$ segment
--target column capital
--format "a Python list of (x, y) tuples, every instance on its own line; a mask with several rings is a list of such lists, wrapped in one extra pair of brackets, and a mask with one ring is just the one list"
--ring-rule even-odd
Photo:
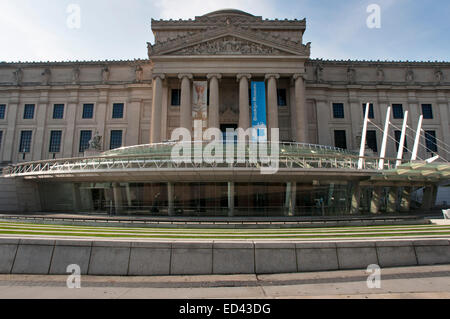
[(248, 80), (252, 78), (252, 75), (250, 74), (246, 74), (240, 73), (242, 74), (237, 74), (237, 81), (239, 81), (243, 78), (245, 77)]
[(302, 80), (306, 80), (306, 74), (304, 73), (295, 73), (297, 74), (293, 74), (292, 78), (295, 80), (299, 79), (300, 77)]
[(207, 74), (207, 79), (209, 80), (213, 78), (217, 78), (218, 80), (222, 79), (222, 74), (218, 73), (214, 73), (210, 74)]
[(193, 78), (193, 74), (185, 73), (180, 73), (182, 74), (178, 74), (178, 77), (180, 80), (186, 77), (187, 78), (190, 80), (194, 79)]
[(166, 79), (165, 78), (165, 74), (159, 73), (154, 73), (156, 74), (152, 74), (152, 79), (160, 78), (162, 80)]
[(266, 81), (267, 80), (271, 78), (279, 79), (280, 77), (280, 75), (278, 74), (266, 74), (265, 77)]

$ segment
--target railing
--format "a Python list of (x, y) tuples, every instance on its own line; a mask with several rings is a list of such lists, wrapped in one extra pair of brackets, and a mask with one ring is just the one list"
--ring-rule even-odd
[[(245, 170), (260, 169), (268, 166), (262, 163), (266, 160), (273, 164), (275, 160), (281, 169), (296, 169), (309, 170), (320, 169), (353, 170), (358, 169), (359, 156), (332, 147), (309, 144), (282, 143), (278, 145), (280, 151), (278, 155), (258, 157), (257, 162), (249, 154), (249, 146), (244, 154), (238, 154), (235, 148), (233, 163), (216, 161), (206, 162), (203, 157), (196, 156), (194, 149), (196, 145), (194, 144), (189, 162), (176, 162), (171, 155), (171, 147), (175, 144), (165, 143), (119, 149), (115, 152), (120, 152), (134, 150), (137, 154), (139, 149), (147, 148), (147, 154), (117, 155), (112, 154), (114, 151), (107, 152), (101, 156), (95, 157), (60, 159), (15, 164), (4, 168), (3, 177), (12, 177), (45, 175), (95, 173), (103, 173), (124, 170), (157, 170), (161, 169), (170, 170), (190, 169), (201, 170), (209, 170), (219, 168), (231, 168), (237, 170)], [(374, 173), (379, 172), (378, 167), (380, 158), (364, 157), (362, 170)], [(395, 169), (397, 160), (386, 158), (384, 162), (383, 170)], [(267, 150), (271, 150), (271, 143), (267, 143)], [(238, 155), (244, 156), (238, 161)]]

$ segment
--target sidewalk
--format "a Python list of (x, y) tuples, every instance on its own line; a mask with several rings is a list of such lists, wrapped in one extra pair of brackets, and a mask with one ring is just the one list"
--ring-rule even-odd
[(0, 275), (0, 299), (19, 298), (33, 299), (38, 298), (55, 298), (70, 299), (74, 298), (103, 299), (125, 299), (134, 298), (155, 299), (220, 298), (233, 299), (248, 298), (252, 299), (295, 298), (439, 298), (450, 299), (450, 265), (441, 266), (411, 267), (381, 269), (381, 289), (368, 289), (366, 281), (369, 274), (362, 270), (272, 275), (196, 276), (146, 277), (103, 277), (81, 276), (81, 289), (66, 289), (67, 276), (38, 276), (16, 275)]

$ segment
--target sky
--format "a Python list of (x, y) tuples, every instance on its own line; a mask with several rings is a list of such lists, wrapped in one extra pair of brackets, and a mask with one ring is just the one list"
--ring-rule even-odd
[[(307, 27), (303, 42), (311, 42), (311, 58), (349, 60), (450, 61), (450, 1), (444, 0), (239, 0), (0, 0), (0, 61), (10, 62), (23, 61), (130, 60), (147, 58), (146, 42), (153, 43), (154, 39), (151, 29), (151, 19), (191, 19), (209, 12), (226, 8), (239, 9), (264, 18), (275, 19), (307, 19)], [(367, 10), (370, 5), (377, 5), (380, 10), (379, 16), (375, 16), (376, 12)], [(379, 22), (379, 27), (368, 27), (368, 21)]]

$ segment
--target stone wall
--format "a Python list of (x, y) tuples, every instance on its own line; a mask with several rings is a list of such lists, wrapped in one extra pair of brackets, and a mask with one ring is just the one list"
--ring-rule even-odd
[[(338, 61), (311, 60), (306, 63), (307, 80), (306, 85), (306, 95), (309, 112), (317, 115), (316, 121), (310, 121), (309, 129), (311, 134), (310, 141), (325, 145), (335, 145), (334, 136), (334, 130), (346, 130), (347, 147), (352, 150), (359, 150), (364, 113), (362, 105), (369, 102), (374, 104), (374, 119), (370, 120), (376, 125), (370, 125), (368, 130), (375, 130), (377, 135), (378, 155), (381, 147), (382, 139), (382, 132), (374, 126), (383, 129), (385, 120), (387, 107), (393, 104), (402, 104), (403, 112), (409, 111), (408, 126), (416, 131), (419, 117), (422, 113), (422, 104), (432, 104), (433, 119), (424, 119), (423, 130), (434, 130), (438, 139), (438, 154), (445, 159), (450, 160), (449, 148), (450, 138), (450, 63), (438, 62), (392, 62)], [(333, 115), (333, 103), (343, 103), (345, 118), (336, 120)], [(394, 119), (391, 114), (391, 122), (390, 135), (394, 136), (394, 130), (400, 130), (404, 119)], [(426, 152), (425, 146), (425, 140), (422, 134), (418, 157), (424, 159), (431, 157), (431, 153)], [(414, 142), (414, 132), (409, 130), (406, 142), (409, 152), (404, 158), (410, 157)], [(387, 157), (396, 157), (397, 151), (394, 141), (389, 138), (387, 148)], [(314, 131), (317, 126), (320, 130)]]
[(200, 275), (223, 274), (264, 274), (287, 273), (357, 269), (365, 269), (372, 264), (376, 264), (383, 268), (390, 267), (445, 264), (450, 264), (450, 246), (448, 240), (409, 240), (387, 241), (297, 243), (293, 242), (277, 243), (242, 242), (144, 242), (59, 240), (11, 239), (0, 239), (0, 274), (48, 274), (59, 275), (66, 274), (67, 265), (78, 264), (83, 275), (149, 276), (162, 275)]
[(0, 177), (0, 212), (6, 213), (21, 212), (35, 212), (41, 210), (41, 206), (38, 188), (37, 184), (32, 182), (21, 180), (23, 179), (9, 179)]

